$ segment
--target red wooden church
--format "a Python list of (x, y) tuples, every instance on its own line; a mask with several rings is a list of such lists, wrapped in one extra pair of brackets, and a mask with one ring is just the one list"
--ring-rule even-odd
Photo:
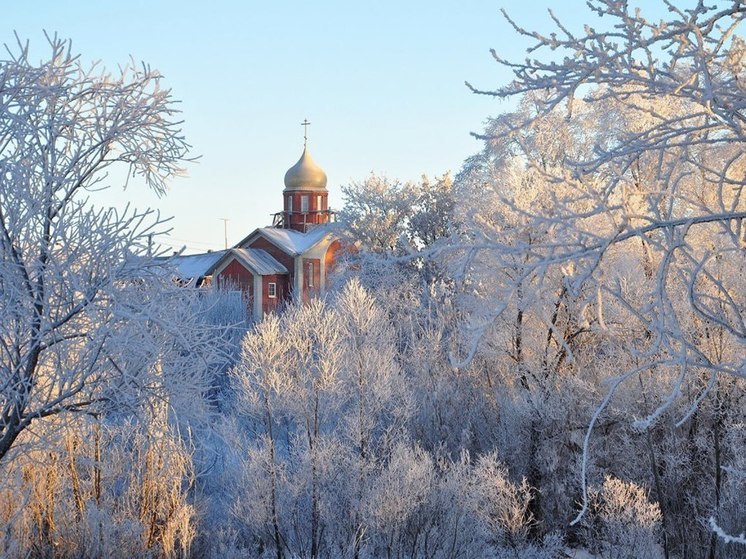
[(253, 317), (258, 320), (266, 313), (271, 312), (287, 300), (306, 301), (326, 291), (327, 277), (342, 246), (336, 235), (332, 211), (328, 208), (327, 174), (312, 160), (306, 144), (300, 159), (284, 175), (283, 210), (274, 215), (273, 226), (256, 229), (231, 249), (219, 252), (173, 258), (182, 280), (199, 286), (205, 279), (212, 277), (212, 284), (220, 287), (242, 290), (251, 303)]

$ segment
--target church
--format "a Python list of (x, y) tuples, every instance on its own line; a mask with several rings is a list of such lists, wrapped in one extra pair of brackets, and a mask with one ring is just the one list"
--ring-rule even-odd
[(264, 314), (271, 312), (288, 300), (305, 302), (326, 292), (327, 279), (342, 248), (342, 243), (335, 233), (334, 213), (328, 205), (327, 174), (312, 160), (305, 137), (304, 147), (300, 160), (285, 173), (282, 211), (274, 214), (273, 225), (256, 229), (233, 247), (223, 251), (173, 257), (169, 260), (175, 267), (180, 280), (186, 284), (198, 287), (211, 284), (224, 289), (240, 290), (249, 302), (253, 319), (260, 320)]

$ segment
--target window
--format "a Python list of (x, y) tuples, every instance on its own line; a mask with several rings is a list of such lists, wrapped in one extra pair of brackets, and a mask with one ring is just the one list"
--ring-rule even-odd
[(268, 297), (271, 298), (276, 298), (276, 284), (275, 282), (271, 282), (269, 283), (268, 284)]
[(306, 283), (307, 287), (314, 287), (314, 263), (312, 262), (308, 262), (307, 264), (306, 279)]
[(293, 200), (292, 196), (288, 196), (287, 201), (287, 209), (288, 213), (292, 213), (293, 211)]
[(321, 195), (317, 195), (316, 204), (316, 210), (320, 212), (322, 209), (322, 197)]
[(301, 212), (304, 213), (308, 213), (309, 209), (309, 196), (307, 195), (302, 195), (301, 198)]

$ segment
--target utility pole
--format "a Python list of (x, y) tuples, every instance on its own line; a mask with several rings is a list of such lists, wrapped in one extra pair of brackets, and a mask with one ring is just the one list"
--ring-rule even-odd
[(224, 225), (224, 247), (227, 251), (228, 246), (227, 239), (227, 224), (229, 220), (228, 218), (217, 218), (223, 221)]

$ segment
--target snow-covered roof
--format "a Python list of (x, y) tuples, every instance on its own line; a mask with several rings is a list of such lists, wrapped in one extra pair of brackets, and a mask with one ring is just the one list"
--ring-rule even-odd
[(229, 254), (235, 257), (241, 263), (252, 271), (259, 275), (284, 274), (288, 273), (287, 268), (264, 250), (258, 249), (235, 248), (230, 250)]
[(305, 233), (291, 229), (268, 227), (260, 228), (256, 230), (250, 235), (240, 242), (238, 246), (243, 246), (249, 241), (254, 239), (256, 235), (261, 235), (289, 255), (296, 256), (303, 254), (322, 240), (331, 232), (335, 224), (323, 224), (317, 226)]
[(194, 279), (202, 277), (208, 274), (213, 265), (219, 261), (224, 256), (227, 251), (219, 251), (190, 255), (176, 255), (165, 259), (166, 264), (174, 267), (178, 277), (184, 280)]

